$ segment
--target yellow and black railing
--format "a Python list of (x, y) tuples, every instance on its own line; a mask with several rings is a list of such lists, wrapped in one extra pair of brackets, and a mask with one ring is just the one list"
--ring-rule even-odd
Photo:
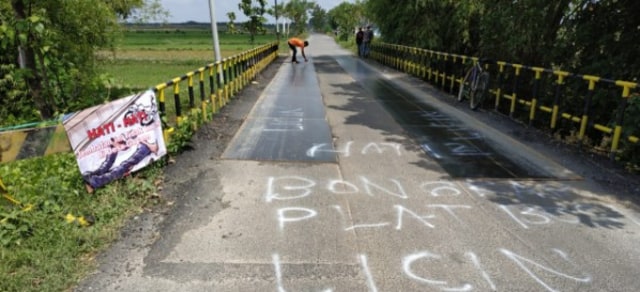
[[(201, 114), (198, 120), (206, 121), (214, 113), (218, 112), (234, 96), (243, 88), (261, 71), (277, 57), (278, 51), (278, 43), (271, 43), (232, 56), (193, 71), (164, 83), (158, 85), (153, 88), (157, 95), (161, 114), (168, 125), (165, 125), (165, 139), (169, 139), (174, 125), (181, 125), (190, 115)], [(168, 89), (172, 89), (173, 97), (173, 109), (168, 111), (167, 106), (166, 92)], [(187, 90), (186, 94), (187, 98), (183, 98), (181, 87), (185, 82)], [(198, 82), (198, 97), (196, 100), (194, 82)], [(190, 113), (185, 113), (182, 108), (185, 104), (189, 107)]]
[[(639, 129), (624, 128), (624, 116), (632, 93), (639, 85), (634, 82), (608, 79), (591, 75), (582, 75), (560, 70), (497, 61), (484, 65), (491, 75), (490, 90), (494, 109), (516, 119), (524, 120), (531, 125), (547, 127), (554, 131), (563, 130), (575, 133), (576, 138), (582, 142), (589, 137), (592, 141), (601, 140), (607, 144), (609, 156), (613, 159), (619, 151), (622, 143), (638, 147), (639, 138), (630, 131)], [(407, 73), (424, 80), (446, 92), (456, 95), (467, 69), (480, 60), (479, 58), (399, 45), (382, 43), (373, 43), (371, 51), (372, 58), (385, 65)]]
[[(198, 122), (206, 121), (252, 80), (256, 75), (278, 57), (278, 44), (274, 42), (234, 55), (158, 85), (152, 88), (156, 93), (159, 109), (164, 122), (164, 134), (167, 145), (175, 126), (182, 124), (190, 117), (194, 117), (191, 123), (195, 127), (199, 127)], [(0, 163), (41, 156), (55, 153), (71, 151), (66, 132), (60, 121), (55, 120), (50, 122), (22, 125), (0, 131)], [(173, 94), (173, 100), (166, 101), (166, 91), (171, 89)], [(190, 112), (183, 112), (183, 106), (188, 106)], [(197, 97), (194, 85), (197, 81), (198, 89)], [(186, 92), (181, 91), (186, 86)]]

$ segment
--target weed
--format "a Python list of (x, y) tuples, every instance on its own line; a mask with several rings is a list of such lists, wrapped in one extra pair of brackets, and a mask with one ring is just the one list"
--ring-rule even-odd
[[(94, 255), (103, 250), (118, 237), (118, 231), (129, 217), (141, 211), (147, 203), (157, 201), (157, 188), (165, 161), (158, 161), (142, 170), (97, 190), (92, 194), (87, 194), (73, 153), (62, 153), (4, 164), (0, 164), (0, 177), (8, 189), (0, 195), (0, 291), (65, 291), (74, 285), (95, 266)], [(203, 31), (127, 33), (118, 50), (112, 53), (102, 52), (104, 74), (103, 79), (113, 90), (109, 95), (121, 93), (125, 95), (147, 89), (212, 62), (210, 35)], [(178, 153), (187, 147), (202, 114), (196, 108), (177, 127), (167, 147), (171, 154)], [(221, 43), (225, 54), (234, 54), (253, 47), (248, 41), (248, 36), (222, 36)], [(262, 43), (272, 42), (274, 36), (262, 36)], [(81, 223), (77, 218), (91, 218), (91, 224)], [(181, 87), (180, 97), (186, 97), (187, 87)], [(231, 44), (231, 49), (225, 50), (225, 43)], [(172, 106), (169, 102), (166, 109), (171, 110)]]

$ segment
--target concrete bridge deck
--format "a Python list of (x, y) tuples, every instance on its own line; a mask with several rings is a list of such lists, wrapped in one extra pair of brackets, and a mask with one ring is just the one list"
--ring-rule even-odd
[[(161, 228), (147, 238), (122, 239), (108, 255), (97, 273), (82, 283), (77, 291), (636, 291), (640, 285), (640, 249), (640, 213), (614, 200), (609, 191), (567, 169), (558, 162), (514, 140), (467, 114), (440, 101), (434, 90), (350, 55), (325, 36), (315, 35), (310, 38), (309, 63), (283, 63), (220, 158), (202, 161), (186, 171), (197, 171), (197, 178), (185, 183), (181, 191), (185, 201), (160, 223)], [(137, 224), (158, 224), (144, 221)]]

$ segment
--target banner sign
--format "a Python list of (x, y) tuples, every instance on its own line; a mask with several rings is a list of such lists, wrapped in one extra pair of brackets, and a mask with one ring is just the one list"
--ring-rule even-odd
[(166, 154), (166, 149), (154, 92), (147, 91), (142, 93), (130, 96), (105, 104), (93, 107), (64, 117), (63, 122), (72, 149), (76, 156), (79, 168), (86, 183), (93, 189), (98, 188), (110, 182), (142, 168)]

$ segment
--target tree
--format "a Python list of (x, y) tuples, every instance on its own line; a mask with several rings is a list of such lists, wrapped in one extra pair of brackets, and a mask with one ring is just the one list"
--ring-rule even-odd
[[(44, 119), (52, 118), (55, 114), (75, 110), (95, 104), (98, 89), (95, 49), (112, 47), (119, 26), (117, 21), (130, 15), (135, 9), (142, 8), (144, 4), (143, 0), (50, 0), (46, 1), (13, 0), (0, 3), (0, 67), (5, 82), (0, 82), (0, 93), (8, 93), (11, 99), (0, 99), (0, 108), (11, 107), (12, 111), (0, 113), (8, 115), (15, 113), (28, 115), (23, 117), (12, 116), (15, 121), (37, 117)], [(0, 116), (0, 120), (5, 121), (5, 116)], [(24, 107), (36, 109), (27, 111)]]
[(226, 14), (229, 20), (229, 22), (227, 26), (227, 30), (229, 34), (235, 34), (237, 31), (235, 25), (236, 16), (234, 12), (229, 12)]
[(138, 8), (134, 8), (126, 14), (128, 18), (132, 19), (134, 22), (141, 23), (161, 23), (166, 24), (170, 16), (170, 12), (164, 8), (159, 0), (146, 0), (142, 6)]
[(322, 9), (319, 5), (315, 4), (311, 12), (311, 17), (309, 22), (312, 28), (317, 31), (322, 31), (326, 30), (327, 26), (327, 14), (326, 10)]
[(478, 0), (459, 1), (451, 0), (367, 0), (365, 6), (367, 14), (373, 21), (384, 36), (386, 41), (405, 45), (430, 48), (435, 50), (454, 51), (462, 50), (465, 43), (464, 32), (469, 22), (472, 9), (477, 6)]
[(294, 25), (294, 34), (300, 34), (304, 32), (307, 24), (309, 11), (314, 8), (316, 2), (310, 2), (306, 0), (291, 0), (286, 3), (284, 9), (286, 12), (285, 14), (291, 19)]
[[(382, 32), (387, 42), (424, 48), (451, 53), (477, 56), (514, 63), (564, 70), (581, 74), (595, 75), (609, 79), (636, 81), (640, 73), (640, 62), (637, 57), (640, 46), (637, 16), (640, 12), (640, 2), (632, 0), (561, 0), (551, 1), (529, 0), (470, 0), (466, 1), (448, 0), (366, 0), (366, 6), (368, 13)], [(619, 99), (611, 98), (612, 93), (608, 90), (598, 90), (593, 97), (590, 115), (598, 120), (614, 121)], [(631, 125), (625, 128), (625, 134), (639, 133), (640, 98), (628, 98), (624, 123)], [(563, 97), (562, 102), (572, 108), (581, 108), (584, 104), (584, 97), (580, 94), (570, 94)], [(584, 92), (585, 83), (567, 83), (567, 91)], [(635, 157), (640, 157), (638, 149), (635, 145)], [(527, 86), (521, 86), (521, 90), (532, 90)]]
[(263, 29), (263, 24), (265, 20), (263, 16), (266, 11), (266, 0), (241, 0), (238, 6), (239, 8), (249, 19), (245, 24), (245, 28), (249, 31), (250, 35), (250, 39), (251, 43), (254, 43), (255, 35)]
[(573, 0), (542, 1), (536, 0), (507, 1), (491, 0), (482, 0), (483, 10), (480, 25), (480, 36), (479, 53), (487, 57), (505, 59), (512, 62), (542, 66), (551, 66), (554, 62), (553, 52), (562, 37), (558, 34), (566, 28), (566, 21), (570, 14), (571, 8), (577, 1)]
[(343, 2), (328, 12), (328, 21), (331, 28), (340, 32), (339, 38), (342, 40), (348, 40), (350, 37), (354, 36), (356, 27), (365, 25), (364, 8), (362, 1), (356, 1), (355, 3)]
[[(281, 33), (285, 34), (289, 34), (286, 28), (285, 27), (285, 22), (286, 22), (288, 18), (290, 21), (291, 17), (288, 12), (285, 8), (285, 4), (281, 3), (278, 4), (273, 6), (269, 9), (269, 14), (275, 17), (276, 17), (276, 10), (277, 12), (278, 22), (282, 25), (282, 29)], [(280, 28), (276, 28), (277, 30)]]
[(640, 61), (637, 57), (640, 50), (640, 32), (636, 15), (640, 14), (640, 2), (629, 0), (604, 0), (600, 1), (580, 1), (576, 3), (570, 16), (566, 19), (563, 33), (566, 40), (559, 44), (556, 50), (557, 54), (555, 58), (561, 65), (574, 68), (578, 72), (586, 74), (593, 74), (597, 73), (606, 78), (636, 81), (640, 73)]

